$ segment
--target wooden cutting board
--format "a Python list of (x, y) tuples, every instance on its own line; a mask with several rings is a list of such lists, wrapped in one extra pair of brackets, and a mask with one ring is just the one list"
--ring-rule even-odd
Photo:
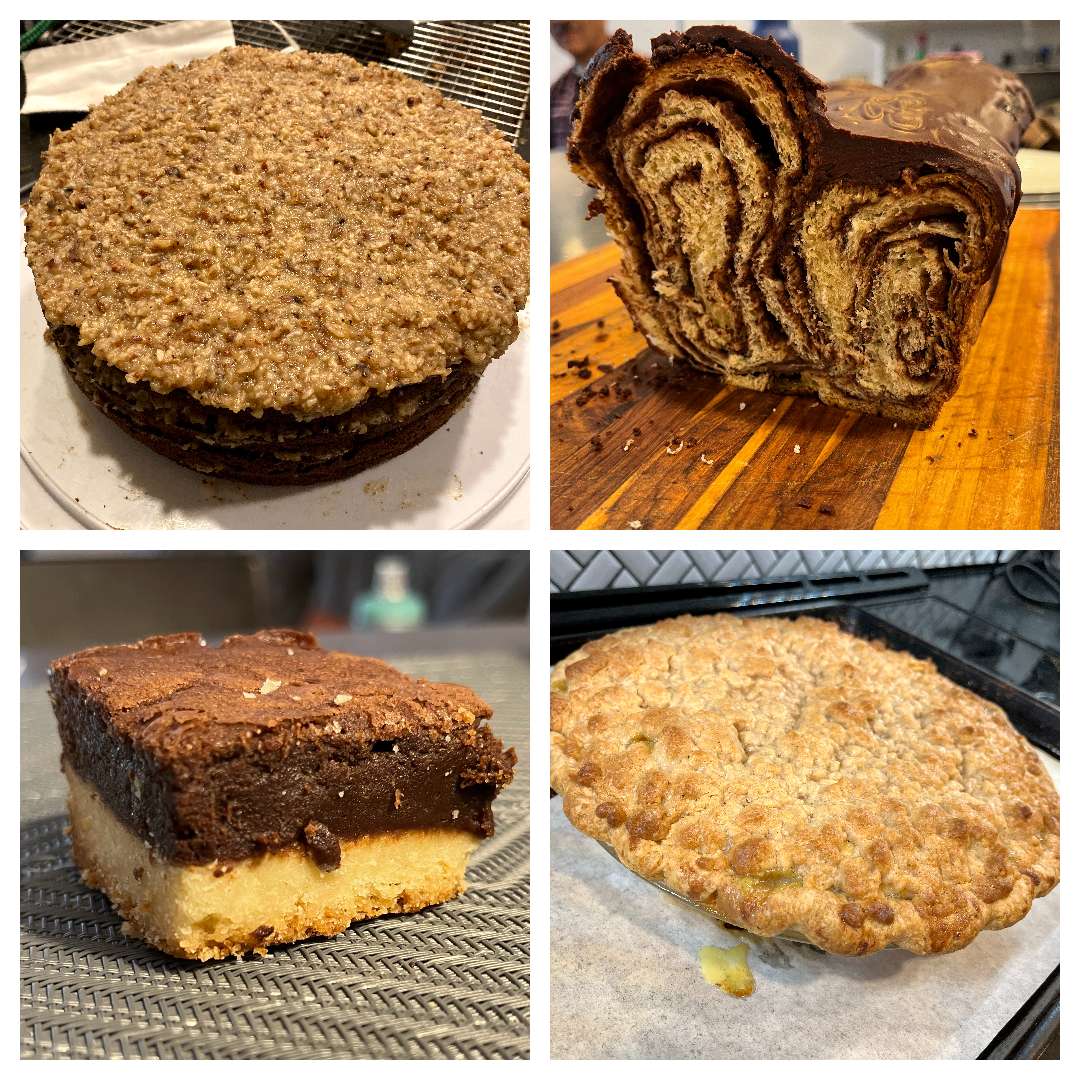
[(1014, 221), (997, 291), (957, 390), (930, 431), (914, 431), (891, 421), (827, 407), (809, 398), (739, 390), (655, 351), (636, 331), (608, 281), (619, 260), (613, 243), (552, 268), (551, 327), (551, 527), (557, 529), (870, 529), (1056, 529), (1059, 524), (1059, 327), (1058, 210), (1021, 209)]

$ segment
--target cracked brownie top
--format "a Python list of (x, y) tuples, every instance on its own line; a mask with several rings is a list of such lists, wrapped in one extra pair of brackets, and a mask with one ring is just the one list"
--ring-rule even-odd
[(455, 363), (485, 364), (512, 343), (529, 287), (529, 168), (482, 115), (397, 72), (336, 54), (292, 53), (239, 46), (191, 64), (148, 69), (68, 131), (55, 133), (27, 210), (26, 247), (44, 313), (52, 327), (75, 326), (96, 356), (161, 393), (184, 388), (205, 405), (236, 411), (279, 409), (302, 419), (341, 413), (376, 393), (446, 375)]
[(556, 666), (552, 683), (552, 785), (563, 795), (565, 812), (575, 827), (612, 847), (625, 866), (707, 907), (724, 920), (759, 934), (801, 937), (830, 952), (862, 955), (891, 945), (922, 954), (959, 950), (984, 929), (999, 929), (1017, 921), (1059, 881), (1058, 793), (1036, 754), (997, 707), (939, 675), (932, 664), (860, 639), (820, 620), (747, 619), (718, 615), (680, 618), (618, 632), (586, 645)]

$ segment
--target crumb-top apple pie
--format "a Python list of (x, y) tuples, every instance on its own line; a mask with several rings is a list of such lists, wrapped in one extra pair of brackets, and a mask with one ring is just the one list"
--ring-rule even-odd
[(552, 780), (572, 824), (610, 847), (628, 868), (693, 900), (725, 921), (755, 933), (797, 937), (836, 954), (865, 954), (890, 946), (925, 955), (962, 949), (983, 929), (1001, 929), (1019, 921), (1059, 880), (1058, 795), (1040, 760), (1000, 708), (940, 676), (931, 663), (858, 638), (823, 620), (716, 616), (679, 618), (624, 630), (587, 644), (555, 667), (552, 686)]

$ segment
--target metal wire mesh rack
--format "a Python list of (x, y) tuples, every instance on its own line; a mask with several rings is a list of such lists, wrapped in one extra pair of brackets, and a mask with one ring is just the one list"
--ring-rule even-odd
[(476, 688), (495, 709), (494, 729), (520, 756), (513, 783), (495, 803), (496, 835), (482, 843), (470, 863), (467, 892), (457, 899), (417, 913), (358, 922), (339, 936), (272, 948), (266, 956), (201, 964), (168, 957), (123, 934), (120, 920), (103, 895), (82, 884), (65, 833), (64, 794), (55, 724), (43, 691), (26, 690), (23, 707), (21, 869), (21, 1055), (28, 1059), (307, 1059), (408, 1058), (511, 1059), (529, 1056), (529, 846), (527, 662), (502, 653), (470, 656), (413, 657), (402, 667), (435, 680), (461, 680)]
[[(310, 21), (233, 20), (236, 43), (281, 49), (294, 44), (306, 50), (343, 52), (365, 62), (378, 62), (398, 69), (438, 89), (442, 93), (477, 109), (521, 148), (528, 135), (530, 48), (528, 22), (421, 21), (413, 24), (411, 35), (403, 39), (400, 51), (376, 23), (344, 20)], [(67, 20), (49, 32), (49, 44), (69, 43), (158, 25), (161, 20), (124, 20), (102, 21)]]

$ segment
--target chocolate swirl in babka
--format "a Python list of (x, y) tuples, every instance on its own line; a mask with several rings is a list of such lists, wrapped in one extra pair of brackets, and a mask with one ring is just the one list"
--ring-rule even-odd
[(699, 27), (654, 38), (651, 60), (635, 54), (629, 34), (619, 30), (589, 64), (579, 97), (568, 152), (572, 169), (600, 193), (594, 204), (623, 253), (615, 287), (640, 331), (661, 351), (723, 375), (736, 386), (816, 395), (831, 404), (927, 427), (954, 390), (992, 294), (1021, 189), (1015, 154), (1034, 109), (1020, 80), (988, 64), (964, 58), (942, 58), (906, 66), (880, 87), (854, 80), (825, 86), (774, 43), (729, 27)]

